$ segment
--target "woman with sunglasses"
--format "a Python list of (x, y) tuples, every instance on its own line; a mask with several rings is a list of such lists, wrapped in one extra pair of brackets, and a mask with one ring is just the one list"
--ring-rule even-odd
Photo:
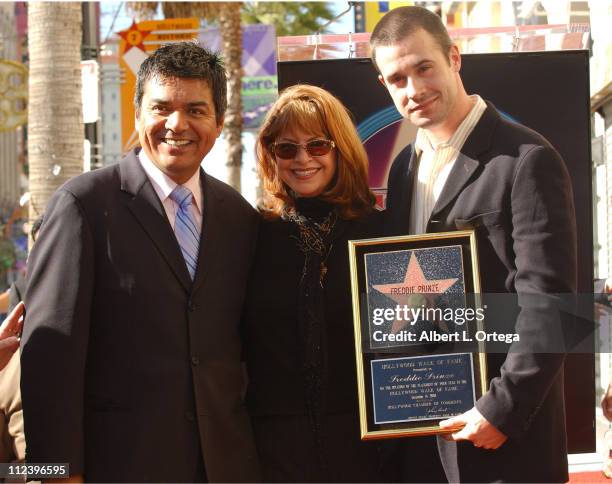
[(368, 186), (366, 154), (347, 111), (341, 103), (327, 91), (314, 86), (296, 85), (284, 91), (269, 112), (260, 131), (256, 146), (258, 166), (265, 190), (261, 209), (263, 217), (245, 310), (245, 349), (249, 380), (247, 400), (253, 419), (254, 431), (265, 482), (361, 482), (382, 480), (377, 444), (360, 440), (347, 240), (377, 236), (380, 217), (374, 209), (374, 197)]

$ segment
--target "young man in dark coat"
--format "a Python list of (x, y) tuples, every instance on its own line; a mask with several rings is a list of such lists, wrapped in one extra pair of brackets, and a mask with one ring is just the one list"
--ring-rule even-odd
[[(503, 118), (493, 105), (465, 91), (460, 75), (461, 57), (438, 16), (421, 7), (402, 7), (390, 11), (376, 26), (371, 37), (373, 61), (379, 72), (379, 79), (389, 92), (400, 114), (419, 128), (415, 142), (404, 149), (395, 160), (389, 174), (386, 229), (388, 234), (414, 234), (474, 228), (477, 234), (482, 288), (483, 293), (514, 293), (519, 301), (515, 326), (525, 345), (532, 349), (546, 347), (549, 329), (558, 330), (558, 313), (549, 304), (553, 294), (576, 292), (576, 230), (571, 184), (564, 162), (552, 146), (538, 133)], [(442, 426), (462, 425), (462, 429), (438, 441), (440, 456), (449, 482), (563, 482), (568, 479), (563, 390), (563, 352), (540, 354), (518, 349), (509, 353), (488, 355), (490, 383), (487, 391), (468, 412), (443, 422)], [(521, 304), (528, 296), (534, 296), (537, 305)], [(409, 466), (418, 468), (419, 463), (406, 454)], [(494, 324), (499, 314), (489, 314), (489, 321)]]

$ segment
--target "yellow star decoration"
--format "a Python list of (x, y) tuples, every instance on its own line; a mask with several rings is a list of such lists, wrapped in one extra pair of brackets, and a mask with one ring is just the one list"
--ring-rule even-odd
[(144, 40), (152, 31), (139, 30), (138, 25), (134, 20), (129, 29), (122, 31), (117, 34), (124, 39), (126, 43), (126, 47), (123, 54), (127, 53), (130, 49), (134, 47), (138, 48), (144, 52), (145, 48), (143, 42)]

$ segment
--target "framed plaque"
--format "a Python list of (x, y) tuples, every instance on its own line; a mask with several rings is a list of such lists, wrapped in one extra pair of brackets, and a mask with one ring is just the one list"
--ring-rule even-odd
[(449, 432), (438, 427), (440, 421), (470, 410), (485, 391), (487, 382), (486, 359), (482, 342), (485, 325), (485, 312), (480, 301), (480, 284), (475, 233), (471, 230), (463, 231), (349, 241), (350, 260), (361, 434), (362, 440), (435, 434)]

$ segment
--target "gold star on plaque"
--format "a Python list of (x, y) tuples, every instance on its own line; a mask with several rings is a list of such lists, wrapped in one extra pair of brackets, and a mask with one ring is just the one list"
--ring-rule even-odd
[[(401, 305), (407, 305), (412, 307), (423, 305), (431, 300), (426, 295), (445, 293), (458, 279), (457, 278), (443, 279), (427, 279), (424, 275), (414, 252), (412, 252), (406, 272), (403, 281), (396, 283), (373, 285), (373, 288)], [(411, 322), (404, 320), (395, 320), (392, 326), (391, 332), (396, 333)]]

